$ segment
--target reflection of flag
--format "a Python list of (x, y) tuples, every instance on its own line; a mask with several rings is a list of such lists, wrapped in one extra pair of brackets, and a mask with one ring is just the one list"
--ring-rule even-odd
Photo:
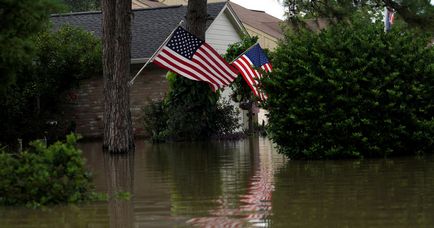
[(209, 45), (181, 27), (178, 27), (174, 32), (170, 39), (156, 56), (153, 61), (155, 63), (167, 69), (177, 73), (192, 80), (208, 82), (214, 91), (225, 86), (230, 84), (237, 76), (237, 71), (231, 66)]
[(239, 71), (255, 95), (256, 96), (263, 100), (267, 98), (265, 94), (259, 90), (259, 81), (262, 77), (262, 74), (254, 68), (260, 68), (267, 72), (271, 71), (272, 67), (269, 62), (267, 57), (262, 49), (259, 44), (256, 44), (250, 48), (242, 55), (233, 62), (233, 64)]
[(391, 30), (391, 26), (393, 25), (394, 21), (394, 11), (391, 10), (387, 7), (385, 7), (384, 16), (384, 28), (385, 32), (387, 32)]

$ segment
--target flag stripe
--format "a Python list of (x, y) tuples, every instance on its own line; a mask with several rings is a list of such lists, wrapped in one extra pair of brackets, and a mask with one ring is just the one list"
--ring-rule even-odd
[(204, 43), (203, 47), (209, 51), (209, 53), (213, 53), (211, 54), (217, 58), (221, 61), (218, 61), (224, 65), (224, 68), (228, 73), (229, 74), (237, 75), (238, 72), (229, 64), (227, 64), (226, 60), (221, 57), (221, 55), (214, 49), (208, 44), (206, 43)]
[(272, 67), (268, 60), (263, 51), (257, 43), (256, 46), (251, 47), (250, 49), (232, 63), (238, 69), (249, 86), (254, 94), (262, 100), (266, 100), (267, 98), (266, 94), (262, 90), (260, 81), (263, 77), (261, 70), (255, 70), (259, 68), (267, 72), (271, 71)]
[(245, 66), (244, 66), (242, 61), (235, 61), (234, 63), (235, 65), (242, 74), (243, 77), (246, 81), (249, 86), (252, 90), (255, 96), (259, 96), (258, 95), (256, 88), (252, 85), (254, 84), (252, 81), (251, 76), (247, 73), (247, 69), (245, 69)]
[(182, 56), (181, 56), (175, 52), (169, 49), (163, 49), (163, 51), (162, 52), (168, 55), (172, 58), (177, 60), (182, 64), (195, 70), (200, 76), (201, 74), (201, 78), (205, 78), (210, 82), (214, 84), (223, 85), (226, 83), (220, 81), (219, 78), (210, 72), (206, 70), (201, 66), (194, 61), (190, 61), (188, 62), (184, 61)]
[(204, 51), (205, 50), (207, 51), (203, 52), (208, 55), (211, 59), (217, 59), (220, 61), (214, 61), (221, 66), (221, 69), (225, 71), (227, 76), (229, 76), (229, 79), (233, 78), (231, 79), (233, 80), (237, 75), (237, 71), (234, 69), (228, 64), (226, 62), (214, 49), (207, 44), (206, 43), (202, 45)]
[(260, 78), (261, 74), (256, 70), (251, 67), (253, 65), (251, 61), (246, 56), (242, 56), (241, 59), (245, 60), (244, 61), (245, 66), (250, 74), (251, 76), (252, 74), (252, 80), (254, 84), (254, 85), (256, 89), (256, 85), (258, 85), (258, 79)]
[[(201, 80), (189, 72), (182, 68), (174, 67), (175, 66), (168, 61), (164, 59), (166, 58), (160, 56), (159, 59), (154, 59), (153, 63), (161, 67), (174, 72), (187, 78), (191, 80), (200, 81), (202, 81)], [(209, 84), (213, 91), (216, 91), (219, 87), (209, 82), (205, 81), (205, 82)]]
[[(176, 66), (174, 66), (170, 63), (172, 62), (168, 60), (164, 57), (160, 55), (157, 59), (156, 57), (153, 62), (155, 63), (159, 63), (161, 67), (162, 66), (179, 74), (184, 74), (182, 75), (192, 80), (200, 81), (199, 80), (201, 79), (199, 78), (193, 74), (190, 74), (190, 72), (180, 67), (180, 65)], [(172, 67), (174, 68), (171, 68)]]
[(196, 56), (193, 57), (192, 61), (200, 65), (207, 70), (210, 74), (214, 75), (219, 78), (220, 82), (221, 80), (224, 85), (229, 85), (231, 81), (224, 77), (219, 76), (222, 75), (219, 71), (212, 63), (212, 61), (210, 62), (206, 60), (206, 59), (202, 57), (202, 54), (200, 50), (199, 49), (196, 53)]
[(219, 83), (217, 83), (213, 80), (207, 76), (207, 74), (201, 71), (190, 64), (184, 61), (182, 57), (181, 57), (176, 53), (171, 50), (171, 49), (164, 47), (161, 52), (154, 60), (154, 62), (158, 62), (166, 68), (170, 70), (172, 66), (175, 72), (195, 81), (204, 81), (210, 84), (214, 91), (219, 87)]
[(193, 65), (183, 60), (182, 57), (178, 56), (178, 54), (169, 49), (163, 49), (160, 55), (166, 57), (167, 60), (174, 63), (179, 67), (181, 67), (197, 77), (200, 80), (206, 81), (210, 83), (218, 85), (221, 84), (217, 82), (211, 78), (205, 73), (200, 69)]
[(209, 58), (208, 55), (205, 54), (203, 50), (198, 50), (195, 57), (193, 57), (193, 61), (198, 61), (199, 59), (204, 62), (202, 63), (207, 65), (216, 71), (218, 71), (217, 75), (220, 75), (222, 79), (223, 80), (227, 81), (227, 85), (234, 80), (230, 77), (232, 76), (228, 76), (226, 72), (222, 70), (222, 68)]

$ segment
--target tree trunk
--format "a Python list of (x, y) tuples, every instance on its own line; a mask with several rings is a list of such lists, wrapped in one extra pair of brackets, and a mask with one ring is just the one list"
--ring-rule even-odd
[(186, 20), (187, 18), (187, 30), (198, 37), (204, 40), (205, 40), (206, 25), (207, 17), (208, 17), (207, 10), (207, 0), (189, 0), (188, 2)]
[(103, 118), (104, 132), (103, 146), (110, 152), (116, 153), (129, 152), (134, 146), (130, 108), (128, 80), (130, 77), (130, 68), (131, 22), (131, 0), (102, 0), (102, 8), (103, 18), (102, 22), (103, 32), (103, 63), (104, 85), (104, 114)]

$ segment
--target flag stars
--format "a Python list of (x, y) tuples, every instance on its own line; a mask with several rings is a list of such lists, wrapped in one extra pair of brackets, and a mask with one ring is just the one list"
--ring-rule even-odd
[(174, 34), (172, 38), (167, 45), (170, 48), (177, 53), (189, 59), (191, 59), (198, 48), (202, 45), (203, 41), (202, 41), (195, 37), (191, 34), (187, 32), (182, 29), (178, 28)]

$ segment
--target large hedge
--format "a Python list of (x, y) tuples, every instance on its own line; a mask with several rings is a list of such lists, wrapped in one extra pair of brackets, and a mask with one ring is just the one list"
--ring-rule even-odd
[(401, 30), (395, 26), (392, 31), (384, 34), (381, 22), (375, 24), (368, 20), (359, 19), (350, 23), (342, 23), (317, 33), (306, 31), (286, 34), (284, 39), (277, 48), (272, 60), (274, 71), (265, 83), (265, 89), (269, 96), (267, 103), (269, 112), (269, 129), (281, 152), (294, 159), (314, 159), (360, 157), (383, 157), (391, 155), (405, 155), (429, 153), (433, 152), (434, 138), (434, 48), (427, 45), (429, 38), (423, 35)]

